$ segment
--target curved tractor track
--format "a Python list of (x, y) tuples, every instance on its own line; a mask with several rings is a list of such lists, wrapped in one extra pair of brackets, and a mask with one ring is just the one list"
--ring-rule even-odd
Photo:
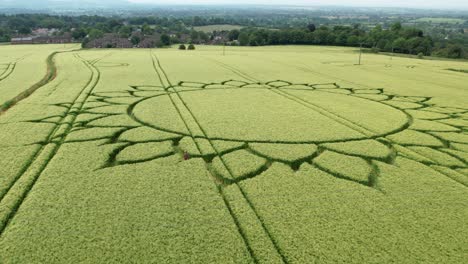
[[(55, 57), (57, 54), (77, 51), (75, 50), (70, 50), (68, 51), (60, 51), (54, 52), (49, 55), (46, 60), (47, 67), (47, 71), (45, 75), (41, 80), (34, 84), (30, 87), (17, 95), (13, 98), (7, 101), (0, 105), (0, 115), (4, 113), (21, 101), (27, 98), (40, 88), (46, 85), (55, 79), (57, 75), (57, 68), (55, 64)], [(7, 69), (2, 75), (0, 78), (0, 82), (10, 76), (13, 72), (17, 62), (16, 62), (9, 65)]]

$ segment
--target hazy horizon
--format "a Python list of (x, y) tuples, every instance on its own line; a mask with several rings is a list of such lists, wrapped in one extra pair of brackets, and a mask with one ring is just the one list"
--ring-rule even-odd
[(454, 0), (447, 0), (443, 1), (437, 0), (413, 0), (409, 1), (405, 0), (293, 0), (289, 1), (281, 0), (184, 0), (127, 0), (133, 3), (156, 4), (209, 4), (213, 5), (215, 4), (256, 5), (286, 5), (309, 6), (335, 6), (358, 7), (393, 7), (414, 8), (431, 9), (464, 8), (468, 8), (468, 1)]
[(442, 9), (440, 10), (452, 9), (463, 10), (468, 9), (468, 1), (454, 0), (447, 0), (443, 1), (437, 0), (414, 0), (410, 1), (404, 0), (378, 0), (376, 1), (368, 0), (293, 0), (289, 1), (281, 0), (0, 0), (0, 7), (10, 6), (31, 7), (38, 6), (46, 8), (50, 5), (58, 4), (63, 5), (79, 6), (81, 4), (94, 4), (98, 6), (120, 6), (128, 4), (137, 5), (139, 4), (162, 5), (249, 5), (282, 6), (322, 6), (365, 7), (377, 7), (382, 8), (386, 7), (397, 8)]

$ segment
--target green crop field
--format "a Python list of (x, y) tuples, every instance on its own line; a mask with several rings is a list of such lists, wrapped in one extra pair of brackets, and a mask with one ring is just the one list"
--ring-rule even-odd
[(198, 26), (193, 28), (197, 31), (202, 31), (206, 33), (210, 33), (214, 31), (229, 31), (237, 29), (238, 30), (242, 29), (244, 27), (237, 25), (210, 25), (206, 26)]
[[(180, 51), (176, 49), (130, 50), (59, 50), (52, 46), (39, 46), (31, 51), (35, 68), (16, 69), (0, 84), (3, 102), (47, 75), (46, 51), (58, 51), (49, 65), (57, 70), (55, 76), (0, 115), (0, 263), (466, 263), (468, 259), (468, 74), (446, 69), (468, 69), (468, 62), (425, 60), (364, 53), (361, 65), (357, 65), (358, 53), (351, 48), (287, 46), (283, 47), (227, 48), (225, 57), (220, 47), (198, 46), (196, 51)], [(27, 52), (22, 47), (0, 46), (3, 76), (9, 75), (10, 64)], [(13, 92), (4, 99), (3, 90)]]
[(422, 17), (424, 18), (419, 18), (412, 21), (413, 22), (423, 22), (441, 24), (445, 23), (450, 24), (455, 24), (460, 23), (458, 24), (462, 24), (466, 21), (463, 19), (457, 18), (453, 18), (435, 17)]

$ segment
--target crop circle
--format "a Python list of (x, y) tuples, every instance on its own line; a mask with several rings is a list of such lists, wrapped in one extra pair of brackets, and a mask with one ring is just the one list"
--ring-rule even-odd
[[(304, 91), (285, 89), (268, 89), (238, 88), (236, 89), (211, 89), (183, 90), (176, 93), (160, 95), (148, 98), (134, 106), (132, 113), (136, 120), (145, 125), (158, 129), (183, 135), (193, 135), (202, 138), (249, 142), (304, 143), (334, 142), (375, 138), (398, 132), (410, 125), (407, 115), (402, 111), (391, 106), (379, 102), (357, 97), (315, 90)], [(168, 120), (168, 116), (180, 116), (192, 116), (204, 130), (198, 134), (190, 128), (192, 124), (177, 124), (182, 120)], [(181, 113), (177, 113), (185, 107), (188, 111)]]

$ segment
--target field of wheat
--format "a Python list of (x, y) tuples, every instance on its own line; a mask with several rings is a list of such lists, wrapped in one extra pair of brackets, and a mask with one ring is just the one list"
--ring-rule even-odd
[[(414, 59), (364, 53), (361, 66), (355, 49), (328, 47), (289, 47), (227, 48), (224, 57), (222, 47), (197, 47), (197, 51), (180, 51), (175, 48), (146, 50), (81, 50), (63, 46), (1, 47), (0, 63), (0, 100), (5, 103), (32, 86), (37, 85), (28, 96), (21, 97), (0, 115), (0, 263), (188, 263), (462, 263), (468, 259), (468, 203), (468, 85), (468, 62)], [(49, 67), (56, 68), (53, 75), (46, 79)], [(31, 59), (23, 68), (17, 66)], [(54, 52), (53, 59), (45, 60)]]

